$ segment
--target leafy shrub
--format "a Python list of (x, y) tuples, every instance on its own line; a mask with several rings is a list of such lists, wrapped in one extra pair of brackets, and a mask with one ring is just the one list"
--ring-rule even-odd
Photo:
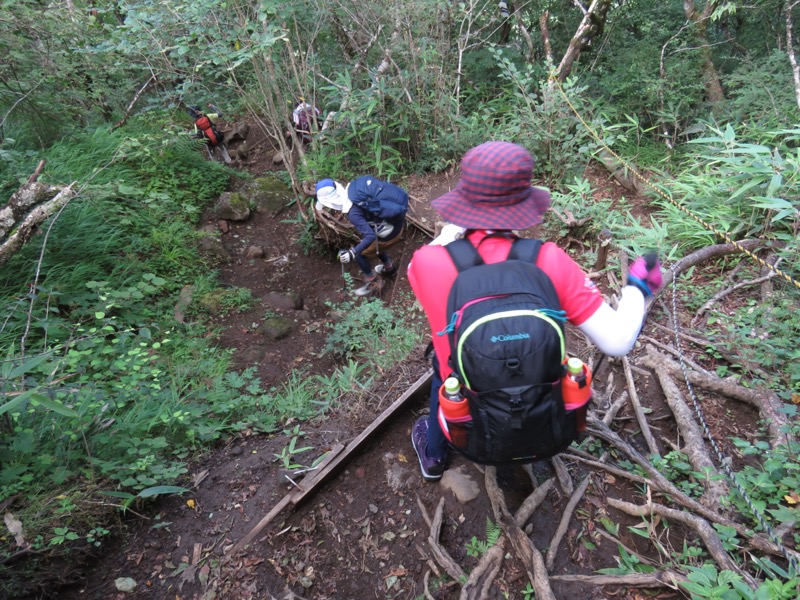
[(381, 369), (388, 367), (405, 358), (421, 339), (422, 333), (421, 323), (409, 313), (389, 307), (378, 298), (370, 298), (363, 301), (348, 300), (338, 305), (330, 306), (339, 319), (330, 325), (331, 331), (327, 338), (324, 351), (343, 358), (364, 361)]

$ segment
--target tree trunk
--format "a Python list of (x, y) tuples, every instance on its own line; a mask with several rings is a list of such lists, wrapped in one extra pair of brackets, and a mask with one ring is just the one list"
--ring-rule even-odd
[(787, 51), (792, 69), (796, 100), (799, 109), (800, 107), (800, 67), (797, 60), (794, 48), (794, 34), (792, 14), (792, 10), (798, 4), (798, 0), (791, 2), (787, 0), (785, 2), (786, 36), (786, 41)]
[(725, 99), (723, 90), (716, 67), (713, 61), (707, 34), (707, 25), (717, 5), (717, 0), (707, 0), (702, 12), (698, 12), (694, 0), (684, 0), (683, 4), (686, 17), (695, 26), (695, 36), (699, 44), (702, 62), (702, 71), (707, 99), (712, 105), (716, 105)]
[(568, 48), (556, 70), (556, 77), (559, 82), (563, 82), (569, 74), (574, 63), (579, 57), (582, 51), (591, 43), (593, 39), (601, 34), (605, 23), (608, 11), (611, 5), (611, 0), (593, 0), (589, 8), (584, 10), (584, 16), (569, 44)]

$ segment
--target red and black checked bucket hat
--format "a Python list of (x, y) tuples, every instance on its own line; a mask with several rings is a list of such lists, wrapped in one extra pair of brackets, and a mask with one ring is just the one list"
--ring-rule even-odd
[(459, 226), (474, 229), (522, 230), (540, 223), (551, 202), (550, 193), (546, 190), (531, 186), (534, 161), (530, 153), (523, 147), (509, 142), (488, 142), (470, 149), (461, 160), (461, 175), (456, 188), (431, 202), (433, 207), (449, 222)]

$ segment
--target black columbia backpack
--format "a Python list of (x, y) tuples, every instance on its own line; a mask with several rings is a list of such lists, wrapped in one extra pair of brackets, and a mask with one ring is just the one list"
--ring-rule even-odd
[(457, 449), (473, 461), (486, 464), (522, 463), (549, 457), (564, 450), (578, 435), (574, 412), (565, 410), (561, 392), (561, 379), (564, 373), (565, 347), (563, 323), (566, 319), (551, 279), (535, 264), (542, 241), (515, 238), (507, 260), (486, 265), (470, 241), (462, 238), (445, 246), (459, 272), (449, 294), (447, 311), (449, 326), (439, 335), (448, 334), (451, 351), (450, 366), (463, 385), (464, 394), (468, 400), (472, 420), (467, 422), (466, 447)]

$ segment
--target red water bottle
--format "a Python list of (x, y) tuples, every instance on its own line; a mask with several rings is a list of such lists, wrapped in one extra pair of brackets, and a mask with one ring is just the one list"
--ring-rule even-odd
[(461, 392), (460, 382), (454, 377), (448, 377), (439, 390), (439, 412), (438, 417), (441, 428), (447, 440), (459, 449), (465, 449), (467, 445), (467, 424), (471, 419), (468, 402)]
[(591, 394), (591, 386), (592, 374), (588, 367), (581, 359), (573, 357), (567, 361), (566, 375), (562, 380), (562, 396), (566, 411), (575, 411), (577, 431), (581, 432), (585, 430), (586, 424), (586, 415)]

